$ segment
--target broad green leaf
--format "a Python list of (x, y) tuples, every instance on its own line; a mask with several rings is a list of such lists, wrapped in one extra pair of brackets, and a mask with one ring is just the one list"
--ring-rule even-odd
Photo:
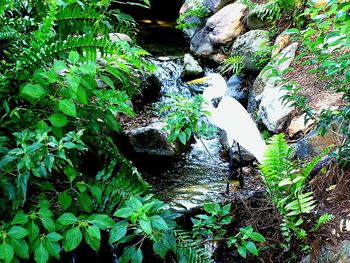
[(60, 101), (59, 101), (58, 105), (60, 110), (65, 114), (69, 116), (76, 117), (77, 117), (76, 105), (71, 101), (67, 99), (65, 99)]
[(69, 225), (71, 225), (75, 223), (76, 221), (77, 223), (77, 219), (75, 215), (71, 213), (64, 213), (64, 214), (60, 216), (57, 220), (57, 224), (58, 223), (64, 226)]
[(186, 145), (187, 140), (185, 139), (187, 138), (185, 133), (184, 132), (180, 132), (179, 137), (180, 142), (185, 145)]
[(91, 224), (92, 224), (103, 230), (107, 230), (106, 229), (111, 227), (115, 224), (114, 220), (107, 215), (101, 214), (99, 215), (94, 215), (90, 217), (91, 219), (89, 220)]
[(258, 251), (256, 247), (255, 243), (251, 242), (246, 242), (245, 244), (245, 248), (252, 254), (255, 256), (259, 255), (258, 254)]
[(15, 226), (11, 227), (8, 233), (8, 235), (15, 239), (21, 239), (28, 235), (28, 231), (24, 228), (19, 226)]
[(79, 86), (76, 93), (77, 99), (78, 102), (82, 104), (87, 105), (89, 101), (87, 95), (87, 94), (84, 88), (80, 86)]
[(68, 121), (65, 115), (64, 114), (56, 113), (52, 115), (48, 118), (48, 119), (54, 127), (61, 128), (67, 125)]
[(49, 256), (49, 254), (45, 247), (44, 248), (43, 243), (40, 242), (39, 246), (35, 249), (34, 254), (34, 258), (37, 263), (44, 263), (48, 262)]
[(82, 64), (79, 68), (80, 71), (85, 74), (91, 75), (95, 75), (96, 73), (96, 64), (91, 62), (86, 62)]
[(86, 242), (93, 250), (97, 251), (99, 250), (101, 237), (99, 228), (96, 226), (88, 226), (87, 230), (84, 233), (84, 237)]
[(114, 85), (113, 81), (109, 77), (104, 75), (100, 75), (101, 80), (105, 83), (110, 87), (114, 89), (115, 88)]
[(14, 256), (14, 251), (13, 247), (9, 244), (7, 242), (3, 241), (3, 242), (0, 246), (0, 259), (3, 259), (5, 263), (10, 263), (12, 260)]
[(92, 213), (92, 200), (90, 196), (85, 192), (78, 194), (78, 203), (81, 209), (85, 211), (85, 212)]
[(58, 81), (58, 77), (57, 73), (53, 70), (48, 70), (50, 71), (47, 71), (43, 73), (41, 73), (42, 76), (47, 79), (48, 83), (52, 84), (53, 83), (57, 82)]
[(23, 199), (26, 200), (27, 192), (27, 186), (30, 176), (30, 174), (28, 173), (19, 174), (19, 175), (17, 179), (17, 186), (21, 191)]
[(167, 224), (164, 220), (163, 218), (158, 215), (157, 215), (150, 217), (152, 225), (152, 226), (157, 229), (160, 230), (166, 230), (168, 229), (168, 225)]
[(47, 234), (46, 238), (50, 241), (53, 242), (57, 242), (61, 240), (62, 238), (63, 240), (63, 236), (62, 236), (59, 234), (55, 232), (50, 232), (52, 233)]
[(48, 231), (52, 232), (56, 230), (55, 223), (53, 219), (46, 217), (41, 217), (40, 219), (43, 225)]
[(264, 242), (266, 241), (264, 237), (259, 233), (255, 232), (253, 232), (250, 237), (253, 241), (260, 242)]
[(124, 207), (126, 208), (119, 209), (115, 212), (113, 216), (118, 217), (125, 218), (129, 218), (133, 213), (133, 209), (129, 207)]
[(73, 182), (77, 175), (77, 171), (70, 165), (66, 165), (68, 166), (65, 166), (64, 170), (63, 170), (65, 175), (67, 176), (69, 181), (72, 182)]
[(21, 258), (25, 259), (29, 259), (29, 250), (28, 245), (26, 241), (27, 240), (21, 239), (15, 239), (11, 238), (10, 241), (11, 244), (14, 250), (15, 255)]
[(74, 51), (71, 51), (69, 54), (68, 60), (74, 65), (75, 64), (78, 62), (79, 58), (80, 57), (78, 52)]
[(46, 91), (41, 85), (37, 84), (32, 84), (30, 83), (23, 87), (22, 91), (21, 89), (21, 94), (28, 96), (32, 98), (38, 99), (47, 93), (46, 92)]
[(128, 263), (130, 260), (132, 256), (135, 252), (135, 246), (127, 246), (129, 247), (125, 247), (123, 253), (119, 259), (119, 263)]
[(128, 222), (127, 220), (122, 220), (114, 225), (110, 232), (109, 243), (111, 244), (118, 241), (125, 236), (127, 232)]
[(56, 259), (60, 259), (61, 246), (56, 242), (51, 242), (50, 240), (46, 239), (44, 239), (43, 244), (45, 248), (51, 256), (55, 257)]
[(148, 219), (140, 218), (140, 226), (143, 231), (147, 234), (149, 235), (152, 234), (152, 226), (150, 220), (147, 218)]
[(77, 227), (70, 229), (65, 235), (63, 241), (63, 246), (65, 251), (68, 252), (73, 250), (78, 247), (82, 240), (82, 235), (81, 231), (79, 227)]
[(72, 197), (70, 196), (68, 192), (65, 192), (61, 193), (58, 197), (58, 201), (61, 206), (63, 210), (67, 210), (70, 206), (72, 203)]
[(78, 91), (78, 88), (80, 84), (80, 78), (78, 76), (72, 75), (73, 76), (68, 76), (66, 77), (68, 85), (68, 86), (74, 93), (75, 95)]
[(97, 186), (90, 186), (90, 190), (95, 199), (96, 199), (97, 203), (100, 203), (98, 204), (102, 203), (102, 190)]
[(28, 216), (22, 212), (18, 212), (15, 216), (11, 223), (11, 225), (26, 224), (28, 221)]
[(241, 257), (246, 258), (247, 254), (247, 252), (246, 248), (245, 248), (241, 246), (239, 246), (237, 250), (240, 256), (243, 256)]
[(205, 203), (203, 207), (204, 209), (207, 213), (213, 213), (214, 211), (214, 204), (210, 203), (207, 203), (206, 205)]
[(131, 262), (134, 263), (142, 263), (143, 259), (143, 254), (141, 249), (139, 248), (132, 254), (131, 258)]
[(67, 68), (66, 63), (65, 65), (64, 61), (59, 60), (55, 60), (53, 65), (53, 69), (57, 72), (55, 73), (61, 73), (61, 71)]
[(49, 217), (49, 218), (53, 217), (53, 214), (50, 209), (46, 208), (47, 207), (44, 207), (40, 208), (40, 209), (38, 213), (40, 216), (41, 217)]
[(39, 228), (34, 222), (33, 220), (32, 222), (30, 222), (27, 228), (27, 229), (29, 233), (29, 238), (30, 242), (31, 242), (36, 239), (39, 234)]

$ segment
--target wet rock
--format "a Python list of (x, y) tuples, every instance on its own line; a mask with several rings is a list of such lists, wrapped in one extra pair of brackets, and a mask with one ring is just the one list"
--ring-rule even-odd
[(132, 43), (132, 39), (127, 35), (122, 33), (109, 33), (109, 37), (112, 42), (125, 41), (129, 43), (130, 44)]
[(310, 256), (310, 255), (307, 256), (301, 260), (301, 263), (324, 262), (341, 263), (345, 263), (350, 262), (350, 240), (343, 240), (337, 245), (333, 247), (327, 247), (322, 249), (320, 254), (316, 255), (317, 259), (313, 261)]
[(131, 147), (133, 152), (140, 154), (145, 154), (154, 156), (169, 157), (174, 157), (180, 154), (184, 149), (180, 142), (176, 142), (172, 143), (167, 140), (167, 133), (163, 130), (162, 130), (165, 125), (163, 122), (156, 121), (149, 126), (136, 128), (126, 132)]
[(227, 81), (227, 86), (228, 86), (227, 90), (225, 94), (227, 96), (229, 96), (237, 100), (242, 104), (245, 104), (247, 101), (248, 95), (248, 91), (243, 85), (242, 81), (238, 76), (234, 75)]
[(189, 54), (185, 54), (184, 59), (184, 67), (182, 72), (181, 77), (186, 80), (197, 77), (203, 74), (204, 73), (203, 68), (199, 65), (198, 61), (195, 60), (194, 57)]
[(231, 49), (231, 55), (238, 55), (243, 56), (244, 60), (244, 69), (250, 71), (256, 71), (260, 68), (257, 67), (257, 62), (259, 58), (259, 52), (265, 49), (269, 42), (269, 32), (265, 30), (252, 30), (238, 37), (234, 42)]
[(270, 25), (271, 24), (267, 21), (265, 21), (259, 17), (258, 17), (256, 9), (253, 9), (249, 11), (247, 17), (247, 28), (250, 30), (261, 29), (265, 29), (269, 27)]
[(299, 141), (294, 145), (295, 152), (298, 158), (303, 159), (304, 159), (316, 156), (320, 154), (323, 150), (329, 146), (333, 145), (337, 145), (339, 144), (338, 139), (334, 133), (330, 132), (328, 132), (325, 136), (321, 136), (318, 131), (319, 130), (313, 130), (313, 131), (309, 133), (306, 137)]
[(300, 115), (302, 116), (297, 116), (293, 118), (287, 130), (288, 130), (288, 134), (289, 138), (292, 138), (299, 134), (300, 136), (304, 135), (309, 128), (314, 124), (314, 121), (312, 120), (308, 120), (306, 124), (305, 121), (305, 114)]
[(139, 99), (144, 103), (148, 103), (156, 101), (159, 98), (161, 89), (161, 84), (159, 79), (153, 74), (148, 74), (144, 76), (143, 76), (141, 81), (140, 90), (141, 90), (140, 94), (135, 97)]
[(207, 20), (205, 27), (198, 31), (193, 37), (191, 41), (191, 51), (195, 53), (196, 55), (212, 59), (217, 62), (222, 62), (227, 56), (230, 47), (234, 39), (245, 32), (245, 27), (242, 21), (248, 6), (241, 4), (229, 4), (216, 13)]
[(259, 95), (260, 101), (261, 99), (258, 114), (265, 126), (272, 132), (277, 133), (281, 131), (289, 117), (290, 117), (296, 109), (289, 104), (285, 105), (287, 104), (282, 103), (281, 98), (286, 92), (279, 89), (281, 88), (270, 88), (265, 90)]
[[(269, 70), (260, 73), (254, 82), (253, 87), (250, 91), (248, 99), (248, 111), (252, 113), (258, 109), (259, 105), (257, 98), (257, 96), (261, 94), (265, 89), (271, 89), (275, 88), (281, 84), (277, 84), (281, 79), (279, 76), (269, 77), (271, 70)], [(299, 46), (298, 42), (294, 42), (282, 50), (279, 55), (272, 59), (266, 67), (270, 67), (272, 64), (276, 67), (279, 72), (283, 72), (286, 69), (291, 65), (295, 58), (296, 52)], [(280, 64), (275, 63), (280, 59), (285, 59), (283, 58), (288, 58)]]

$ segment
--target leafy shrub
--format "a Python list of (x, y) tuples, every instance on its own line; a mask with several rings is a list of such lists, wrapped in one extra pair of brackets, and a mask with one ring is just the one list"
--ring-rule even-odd
[(140, 75), (155, 68), (143, 58), (147, 52), (124, 41), (113, 43), (108, 38), (108, 32), (127, 32), (131, 34), (136, 30), (132, 19), (118, 10), (110, 10), (111, 1), (68, 1), (18, 1), (12, 0), (0, 5), (0, 60), (1, 64), (0, 75), (1, 126), (0, 131), (0, 214), (2, 221), (0, 228), (0, 259), (6, 262), (17, 262), (21, 259), (33, 258), (38, 262), (47, 262), (54, 259), (60, 260), (61, 251), (72, 252), (84, 242), (96, 252), (100, 249), (102, 232), (108, 234), (110, 242), (126, 248), (120, 258), (121, 262), (142, 262), (144, 239), (152, 242), (154, 253), (164, 257), (169, 249), (176, 252), (174, 232), (176, 214), (166, 209), (164, 203), (149, 194), (149, 187), (135, 167), (120, 153), (113, 140), (113, 134), (122, 130), (117, 118), (120, 114), (135, 115), (127, 102), (137, 91)]
[(200, 117), (205, 114), (210, 114), (207, 112), (202, 110), (202, 106), (204, 102), (203, 98), (200, 94), (196, 96), (191, 99), (188, 99), (179, 94), (175, 95), (169, 95), (169, 99), (165, 102), (160, 110), (160, 112), (165, 114), (164, 120), (166, 124), (165, 128), (169, 133), (168, 137), (169, 141), (174, 141), (178, 139), (184, 145), (191, 140), (193, 133), (196, 137), (200, 138), (203, 136), (207, 135), (214, 131), (214, 129), (210, 128), (203, 118)]

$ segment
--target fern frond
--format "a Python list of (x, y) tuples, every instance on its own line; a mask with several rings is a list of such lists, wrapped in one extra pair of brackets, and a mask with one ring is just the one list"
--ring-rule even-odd
[(277, 20), (281, 18), (282, 14), (282, 11), (280, 7), (277, 2), (273, 1), (258, 5), (256, 5), (254, 9), (258, 17), (263, 20), (264, 19), (268, 19), (272, 20), (277, 19)]
[(285, 207), (286, 211), (290, 211), (287, 215), (288, 217), (293, 216), (299, 215), (303, 213), (308, 213), (313, 210), (316, 206), (315, 204), (316, 202), (313, 197), (313, 192), (309, 192), (302, 194), (301, 194), (299, 190), (296, 196), (296, 197), (294, 201), (288, 203)]
[(179, 29), (192, 28), (196, 28), (200, 26), (202, 24), (197, 22), (191, 23), (186, 23), (185, 20), (189, 17), (197, 17), (200, 21), (204, 20), (208, 16), (210, 12), (208, 8), (203, 2), (203, 0), (189, 0), (185, 2), (188, 6), (188, 10), (180, 15), (176, 22), (177, 22), (177, 28)]
[(235, 75), (239, 75), (242, 70), (244, 67), (244, 57), (239, 55), (235, 55), (225, 59), (222, 63), (222, 67), (221, 65), (220, 70), (221, 74), (224, 74), (228, 72)]
[(177, 246), (176, 253), (178, 258), (177, 262), (182, 263), (211, 263), (215, 262), (213, 261), (211, 253), (202, 245), (192, 245), (198, 241), (199, 240), (196, 241), (192, 239), (192, 233), (189, 232), (184, 230), (176, 230), (175, 233), (177, 240), (178, 248)]
[(108, 38), (102, 38), (98, 39), (93, 35), (84, 35), (82, 36), (68, 36), (67, 40), (61, 41), (57, 41), (48, 45), (43, 46), (40, 50), (32, 48), (24, 48), (22, 54), (20, 54), (21, 59), (18, 63), (19, 69), (37, 66), (38, 64), (42, 64), (48, 61), (56, 58), (65, 57), (66, 53), (72, 50), (79, 50), (83, 53), (85, 53), (86, 60), (91, 61), (95, 61), (97, 56), (97, 51), (101, 52), (102, 55), (107, 54), (111, 54), (115, 53), (116, 48), (116, 44), (111, 42)]

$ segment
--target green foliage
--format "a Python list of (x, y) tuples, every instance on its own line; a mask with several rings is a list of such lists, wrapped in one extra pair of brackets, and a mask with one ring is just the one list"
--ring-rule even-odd
[(174, 235), (176, 213), (166, 210), (165, 204), (149, 194), (149, 187), (135, 167), (120, 153), (113, 140), (114, 134), (122, 130), (117, 118), (121, 114), (135, 116), (128, 102), (137, 92), (140, 77), (144, 71), (150, 71), (154, 68), (143, 57), (147, 52), (124, 41), (112, 43), (108, 37), (109, 32), (127, 32), (134, 27), (134, 21), (122, 12), (109, 10), (111, 1), (41, 1), (6, 1), (6, 5), (0, 5), (0, 99), (1, 103), (0, 154), (0, 215), (2, 219), (0, 229), (0, 260), (6, 262), (17, 262), (22, 259), (43, 262), (59, 260), (63, 250), (67, 252), (73, 251), (84, 242), (93, 250), (98, 252), (103, 234), (107, 234), (109, 242), (125, 248), (120, 262), (143, 262), (143, 241), (147, 239), (153, 244), (155, 254), (165, 257), (169, 250), (176, 252), (176, 241)]
[(221, 67), (220, 65), (220, 70), (221, 74), (229, 73), (230, 74), (239, 75), (244, 67), (244, 57), (240, 55), (234, 55), (228, 58), (223, 61)]
[[(193, 238), (200, 240), (204, 237), (209, 237), (209, 239), (204, 241), (209, 241), (214, 240), (221, 241), (226, 241), (229, 248), (234, 245), (237, 249), (239, 255), (245, 259), (250, 252), (254, 256), (259, 256), (259, 251), (254, 242), (265, 242), (265, 238), (259, 233), (254, 231), (252, 226), (250, 225), (244, 228), (240, 228), (238, 234), (226, 238), (227, 234), (226, 231), (226, 227), (231, 223), (232, 217), (230, 214), (231, 210), (231, 204), (228, 204), (221, 207), (219, 204), (215, 203), (204, 204), (204, 211), (208, 214), (200, 214), (191, 219), (193, 223)], [(197, 242), (198, 245), (202, 242)]]
[[(318, 74), (319, 78), (326, 83), (325, 88), (331, 89), (336, 93), (341, 94), (344, 106), (336, 110), (324, 109), (317, 113), (313, 108), (307, 105), (307, 98), (300, 91), (304, 88), (297, 83), (283, 81), (284, 88), (287, 92), (283, 99), (297, 107), (306, 113), (306, 120), (313, 119), (317, 121), (321, 134), (325, 134), (331, 124), (336, 121), (340, 121), (340, 128), (342, 144), (333, 154), (340, 165), (344, 168), (348, 167), (350, 163), (350, 134), (348, 129), (350, 120), (349, 100), (350, 74), (349, 68), (350, 64), (350, 56), (346, 49), (350, 47), (350, 25), (349, 27), (350, 16), (347, 11), (350, 7), (349, 3), (341, 3), (332, 0), (328, 2), (326, 6), (322, 7), (311, 7), (305, 10), (303, 17), (310, 19), (305, 29), (302, 30), (295, 28), (288, 29), (287, 33), (292, 34), (301, 41), (301, 45), (299, 58), (308, 58), (303, 61), (303, 65), (313, 65), (313, 69), (308, 74)], [(279, 72), (276, 70), (270, 75), (278, 75), (283, 77), (284, 72)]]
[[(306, 220), (308, 214), (313, 211), (316, 206), (316, 202), (313, 197), (313, 192), (305, 190), (305, 185), (312, 170), (323, 156), (329, 152), (328, 148), (320, 155), (316, 157), (308, 163), (302, 169), (297, 163), (292, 161), (293, 151), (286, 142), (283, 135), (279, 134), (272, 137), (269, 145), (265, 153), (265, 158), (263, 163), (260, 167), (263, 174), (263, 180), (267, 188), (267, 192), (269, 197), (275, 205), (279, 212), (283, 217), (281, 227), (282, 232), (285, 237), (285, 242), (284, 246), (288, 246), (293, 234), (297, 238), (305, 241), (308, 233), (311, 229), (307, 230), (303, 229), (302, 225)], [(319, 225), (327, 221), (319, 220)]]
[[(200, 27), (203, 22), (203, 20), (209, 16), (210, 12), (208, 8), (204, 5), (203, 0), (186, 0), (185, 3), (188, 7), (188, 8), (184, 13), (180, 14), (180, 15), (176, 22), (177, 24), (176, 28), (183, 30), (183, 29), (192, 28), (196, 28)], [(191, 17), (197, 18), (200, 22), (190, 22), (192, 23), (186, 22), (186, 20)]]
[(210, 114), (202, 110), (202, 106), (204, 102), (202, 96), (198, 95), (189, 100), (181, 95), (173, 95), (169, 94), (169, 100), (166, 101), (160, 110), (161, 113), (165, 113), (167, 115), (164, 118), (166, 125), (165, 129), (169, 132), (169, 141), (173, 141), (178, 140), (184, 145), (191, 140), (193, 134), (199, 138), (206, 135), (214, 131), (208, 126), (208, 124), (200, 117), (204, 114)]

